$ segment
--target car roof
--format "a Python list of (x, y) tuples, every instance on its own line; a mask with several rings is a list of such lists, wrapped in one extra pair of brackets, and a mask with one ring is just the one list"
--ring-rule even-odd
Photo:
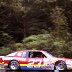
[(44, 51), (42, 50), (23, 50), (26, 51), (33, 51), (36, 52), (34, 51), (39, 52)]
[[(21, 50), (23, 51), (18, 51), (8, 54), (7, 56), (11, 54), (14, 56), (17, 56), (18, 53), (22, 53), (21, 54), (24, 52), (43, 52), (43, 50)], [(13, 55), (14, 54), (16, 55)]]
[(29, 52), (27, 51), (32, 52), (44, 52), (44, 50), (24, 50), (20, 51), (16, 51), (19, 52)]

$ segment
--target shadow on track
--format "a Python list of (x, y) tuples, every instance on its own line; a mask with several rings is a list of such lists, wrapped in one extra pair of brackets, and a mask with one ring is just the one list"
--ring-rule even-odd
[(72, 72), (72, 70), (64, 71), (49, 71), (51, 70), (45, 71), (46, 70), (42, 71), (9, 71), (11, 70), (8, 71), (4, 70), (0, 70), (0, 72)]

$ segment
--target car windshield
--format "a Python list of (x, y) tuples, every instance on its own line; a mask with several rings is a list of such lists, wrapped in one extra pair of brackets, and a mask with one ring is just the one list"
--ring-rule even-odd
[(48, 57), (53, 57), (53, 55), (49, 54), (46, 50), (45, 53), (47, 56)]
[(14, 55), (18, 52), (16, 52), (12, 53), (5, 56), (16, 56)]

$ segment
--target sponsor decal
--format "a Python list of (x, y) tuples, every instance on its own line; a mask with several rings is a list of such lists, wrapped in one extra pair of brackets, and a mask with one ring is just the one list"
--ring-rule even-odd
[(34, 68), (32, 67), (36, 68), (40, 68), (42, 65), (42, 59), (29, 59), (28, 62), (28, 66), (26, 67), (30, 68)]
[(22, 61), (26, 61), (26, 58), (22, 58), (12, 57), (4, 57), (3, 60), (15, 60)]

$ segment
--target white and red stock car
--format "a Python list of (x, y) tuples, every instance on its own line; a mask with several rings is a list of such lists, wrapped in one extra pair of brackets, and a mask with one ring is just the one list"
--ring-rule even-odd
[(37, 50), (25, 50), (23, 51), (18, 51), (7, 55), (3, 57), (0, 57), (0, 62), (4, 63), (4, 67), (5, 69), (16, 70), (20, 69), (23, 70), (52, 70), (56, 69), (61, 70), (68, 70), (72, 69), (72, 59), (62, 58), (58, 58), (53, 56), (45, 51)]

